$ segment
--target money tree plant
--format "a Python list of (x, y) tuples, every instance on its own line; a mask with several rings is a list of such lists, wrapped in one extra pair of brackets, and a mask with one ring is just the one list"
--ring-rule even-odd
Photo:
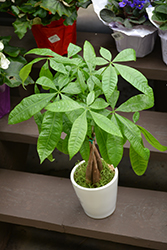
[[(34, 84), (35, 93), (32, 95), (23, 99), (11, 112), (9, 116), (9, 124), (15, 124), (27, 120), (33, 116), (40, 132), (37, 143), (37, 149), (41, 163), (47, 158), (53, 160), (52, 152), (56, 148), (62, 152), (69, 155), (70, 159), (79, 152), (84, 160), (88, 162), (86, 176), (87, 182), (98, 182), (100, 178), (100, 172), (102, 168), (101, 157), (109, 164), (113, 164), (116, 168), (123, 156), (123, 147), (127, 139), (130, 143), (130, 157), (132, 168), (137, 175), (142, 175), (146, 170), (148, 164), (150, 153), (149, 149), (144, 146), (142, 135), (143, 134), (148, 142), (159, 150), (164, 151), (167, 147), (163, 146), (144, 128), (136, 124), (140, 111), (150, 108), (154, 105), (154, 100), (153, 91), (143, 74), (133, 68), (121, 64), (121, 62), (136, 60), (135, 51), (132, 49), (127, 49), (122, 51), (113, 59), (110, 51), (102, 47), (99, 49), (100, 56), (96, 56), (93, 46), (86, 40), (83, 47), (83, 56), (80, 55), (82, 48), (76, 45), (70, 44), (68, 48), (68, 53), (67, 57), (63, 57), (48, 49), (32, 49), (26, 54), (33, 54), (41, 56), (36, 58), (23, 67), (20, 72), (20, 76), (24, 84), (31, 71), (33, 64), (41, 60), (45, 60), (43, 65), (40, 70), (39, 77)], [(129, 99), (120, 105), (116, 105), (120, 94), (118, 88), (118, 75), (120, 75), (127, 81), (140, 91), (140, 94), (134, 96)], [(119, 111), (128, 112), (132, 112), (133, 119), (129, 120), (120, 114)]]

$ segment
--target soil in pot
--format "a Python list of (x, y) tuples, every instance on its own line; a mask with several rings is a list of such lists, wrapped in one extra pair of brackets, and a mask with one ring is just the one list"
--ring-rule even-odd
[(115, 171), (113, 165), (111, 165), (107, 164), (103, 159), (102, 161), (103, 169), (100, 173), (100, 182), (95, 184), (93, 184), (86, 182), (86, 174), (87, 162), (83, 162), (83, 163), (79, 165), (74, 174), (74, 179), (77, 184), (83, 187), (88, 188), (95, 188), (104, 186), (110, 182), (113, 178), (115, 174)]

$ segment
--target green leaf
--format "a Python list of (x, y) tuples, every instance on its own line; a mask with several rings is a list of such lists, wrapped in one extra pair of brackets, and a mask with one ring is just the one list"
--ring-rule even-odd
[(72, 111), (74, 110), (83, 108), (83, 106), (82, 106), (76, 102), (71, 99), (65, 99), (52, 103), (50, 103), (50, 104), (46, 106), (46, 110), (48, 110), (54, 112), (65, 112)]
[(92, 104), (94, 102), (95, 98), (95, 93), (96, 92), (92, 91), (87, 95), (86, 101), (88, 106)]
[(133, 148), (131, 145), (130, 148), (129, 154), (132, 167), (136, 175), (137, 174), (139, 176), (143, 175), (145, 172), (147, 168), (148, 164), (148, 160), (143, 159)]
[(94, 67), (95, 66), (94, 61), (96, 56), (93, 46), (87, 41), (85, 41), (83, 48), (83, 57), (85, 60), (88, 67), (91, 72)]
[(102, 75), (102, 88), (106, 98), (108, 100), (111, 96), (115, 89), (117, 85), (118, 79), (117, 74), (114, 68), (110, 64), (110, 66), (106, 68), (106, 69)]
[(34, 94), (25, 98), (10, 112), (9, 117), (8, 123), (10, 124), (14, 124), (27, 120), (44, 108), (50, 101), (55, 95), (55, 93), (42, 93), (40, 94)]
[(134, 113), (133, 118), (133, 122), (135, 123), (139, 120), (140, 114), (138, 111)]
[(50, 58), (50, 67), (56, 71), (61, 72), (59, 73), (67, 74), (67, 72), (63, 64), (64, 63), (58, 63), (54, 58)]
[(81, 51), (82, 49), (82, 48), (78, 46), (71, 43), (70, 43), (67, 50), (68, 52), (68, 58), (69, 58), (75, 55)]
[(123, 156), (123, 149), (124, 139), (110, 134), (108, 134), (106, 144), (108, 155), (110, 161), (109, 163), (114, 165), (114, 167), (117, 167)]
[(94, 102), (94, 103), (90, 105), (90, 108), (93, 109), (99, 110), (104, 109), (110, 105), (106, 102), (105, 101), (103, 98), (97, 98)]
[(44, 116), (42, 124), (41, 131), (39, 135), (37, 145), (37, 149), (40, 159), (41, 164), (51, 153), (52, 153), (56, 146), (61, 136), (62, 128), (62, 114), (60, 113), (55, 113), (48, 111), (46, 111), (44, 115)]
[(68, 94), (78, 94), (82, 92), (80, 87), (78, 83), (76, 82), (72, 82), (70, 83), (62, 89), (62, 92)]
[(160, 151), (162, 151), (162, 152), (167, 150), (167, 146), (164, 146), (161, 144), (159, 142), (152, 134), (142, 127), (138, 125), (138, 127), (141, 131), (145, 137), (148, 142), (154, 147)]
[(37, 112), (39, 113), (34, 114), (34, 118), (36, 125), (37, 123), (39, 133), (40, 133), (43, 119), (44, 114), (40, 113), (42, 112)]
[[(19, 73), (23, 66), (23, 63), (21, 63), (17, 61), (11, 61), (11, 62), (8, 69), (5, 70), (5, 75), (7, 79), (5, 82), (7, 85), (11, 87), (11, 88), (16, 87), (22, 84), (22, 81), (19, 75)], [(30, 78), (32, 77), (28, 77), (26, 80), (24, 85), (32, 84), (33, 82), (34, 81)]]
[(143, 144), (141, 134), (139, 128), (132, 122), (126, 118), (121, 116), (117, 114), (115, 114), (115, 116), (117, 120), (123, 135), (125, 136), (132, 146), (138, 155), (139, 154), (143, 159), (148, 160), (149, 158), (149, 150), (143, 146)]
[(123, 78), (127, 81), (137, 89), (142, 92), (146, 94), (147, 95), (152, 95), (151, 93), (152, 89), (149, 87), (148, 82), (145, 76), (137, 70), (128, 66), (117, 64), (115, 63), (113, 64)]
[(13, 57), (17, 57), (19, 55), (20, 51), (21, 50), (17, 47), (12, 46), (8, 45), (6, 45), (4, 49), (4, 52), (10, 56)]
[(134, 49), (128, 48), (129, 49), (125, 49), (118, 53), (116, 57), (115, 57), (113, 61), (114, 63), (117, 62), (121, 62), (132, 61), (136, 61), (136, 53)]
[(18, 36), (21, 40), (27, 32), (27, 29), (31, 29), (31, 26), (33, 25), (31, 25), (29, 20), (26, 19), (26, 17), (22, 17), (24, 18), (19, 18), (15, 20), (17, 21), (13, 22), (13, 27), (14, 25), (15, 32)]
[(87, 83), (89, 90), (90, 91), (94, 90), (95, 85), (97, 85), (101, 90), (102, 86), (102, 85), (98, 77), (94, 76), (95, 75), (90, 75), (90, 76), (87, 81)]
[(75, 121), (72, 126), (71, 133), (70, 133), (68, 149), (70, 157), (70, 159), (79, 151), (85, 139), (87, 131), (87, 125), (86, 112), (88, 111), (84, 111)]
[(53, 80), (53, 76), (49, 68), (48, 59), (41, 68), (39, 75), (40, 77), (44, 76), (52, 80)]
[(56, 146), (56, 147), (59, 151), (65, 154), (69, 154), (68, 151), (68, 143), (69, 137), (67, 136), (66, 135), (65, 139), (61, 139), (61, 137)]
[(140, 111), (142, 110), (151, 108), (154, 104), (153, 96), (151, 96), (151, 97), (144, 94), (139, 94), (137, 95), (132, 97), (122, 104), (116, 109), (117, 111), (128, 112), (135, 112)]
[(106, 144), (107, 138), (107, 132), (106, 132), (99, 127), (97, 126), (95, 126), (95, 132), (97, 144), (98, 145), (101, 156), (107, 163), (111, 163), (110, 162), (108, 155)]
[(94, 60), (95, 65), (101, 66), (104, 65), (108, 64), (108, 61), (101, 57), (96, 57)]
[(97, 125), (98, 126), (105, 131), (110, 134), (112, 134), (116, 136), (122, 137), (121, 133), (118, 127), (109, 119), (103, 115), (96, 113), (90, 110), (89, 111), (94, 121)]
[(46, 88), (51, 89), (49, 88), (56, 90), (57, 92), (57, 89), (54, 83), (53, 82), (53, 81), (48, 78), (44, 76), (43, 76), (39, 78), (38, 78), (36, 82), (38, 84), (42, 86), (43, 88), (44, 86), (44, 90)]
[(22, 68), (20, 71), (19, 75), (22, 80), (23, 84), (29, 75), (31, 71), (32, 67), (33, 64), (38, 62), (46, 58), (36, 58)]
[(89, 160), (90, 152), (89, 139), (86, 137), (80, 149), (80, 152), (82, 159), (86, 161), (87, 162)]
[(84, 75), (81, 70), (78, 69), (78, 78), (77, 79), (79, 83), (82, 90), (83, 93), (86, 89), (87, 87), (87, 85), (85, 83), (85, 79)]
[(114, 91), (108, 101), (113, 110), (114, 110), (119, 97), (120, 93), (118, 90), (114, 90)]
[(110, 51), (102, 47), (101, 46), (99, 53), (100, 51), (100, 55), (104, 58), (109, 61), (111, 61), (112, 57), (112, 55)]

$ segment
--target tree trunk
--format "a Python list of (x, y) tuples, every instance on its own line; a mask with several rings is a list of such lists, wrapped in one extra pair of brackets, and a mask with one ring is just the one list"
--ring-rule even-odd
[(97, 149), (95, 144), (95, 140), (93, 138), (90, 143), (90, 154), (88, 162), (88, 164), (86, 172), (86, 182), (92, 184), (94, 184), (99, 183), (100, 179), (100, 173), (103, 168), (101, 158), (99, 153)]

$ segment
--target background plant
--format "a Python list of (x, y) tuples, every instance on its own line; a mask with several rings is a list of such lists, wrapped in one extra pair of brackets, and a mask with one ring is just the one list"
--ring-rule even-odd
[[(19, 73), (21, 69), (27, 62), (23, 55), (26, 51), (24, 48), (17, 47), (15, 46), (11, 46), (9, 43), (11, 39), (11, 36), (0, 36), (0, 42), (1, 46), (0, 53), (0, 58), (2, 61), (4, 56), (5, 58), (4, 60), (6, 61), (4, 66), (3, 68), (1, 64), (0, 67), (0, 85), (4, 84), (4, 83), (10, 87), (16, 87), (23, 83), (19, 75)], [(25, 82), (25, 86), (26, 85), (33, 82), (29, 76)]]
[[(41, 55), (23, 67), (20, 72), (20, 76), (24, 82), (28, 77), (34, 63), (41, 60), (45, 59), (45, 62), (40, 71), (39, 77), (35, 84), (35, 94), (32, 95), (22, 100), (9, 115), (9, 124), (13, 124), (27, 120), (33, 116), (38, 127), (39, 133), (37, 148), (41, 163), (47, 158), (53, 160), (52, 153), (55, 148), (66, 154), (69, 154), (70, 160), (76, 153), (80, 152), (82, 158), (88, 161), (87, 174), (87, 181), (99, 182), (101, 163), (100, 155), (107, 163), (112, 164), (116, 167), (123, 157), (123, 146), (127, 140), (130, 142), (130, 158), (132, 167), (136, 174), (141, 175), (145, 172), (148, 164), (150, 153), (149, 149), (145, 148), (141, 133), (145, 136), (149, 143), (158, 149), (164, 151), (167, 147), (161, 145), (150, 133), (140, 126), (135, 124), (139, 118), (139, 111), (150, 108), (154, 105), (153, 89), (148, 85), (147, 79), (137, 70), (127, 66), (120, 64), (120, 62), (136, 60), (134, 49), (127, 49), (122, 51), (113, 59), (110, 51), (104, 48), (100, 48), (100, 57), (96, 56), (93, 46), (87, 40), (83, 47), (83, 58), (78, 54), (82, 49), (78, 46), (70, 44), (68, 48), (68, 53), (67, 57), (63, 57), (48, 49), (34, 49), (29, 51), (28, 54)], [(133, 96), (118, 107), (116, 106), (120, 93), (117, 87), (118, 79), (118, 74), (140, 91), (140, 94)], [(128, 112), (133, 112), (133, 121), (129, 120), (121, 115), (119, 111)], [(41, 88), (48, 91), (45, 93), (39, 93)], [(97, 149), (95, 139), (99, 148), (100, 156)], [(50, 68), (55, 71), (51, 74)], [(60, 136), (64, 133), (64, 138)], [(96, 68), (100, 65), (100, 69)]]
[(85, 8), (89, 7), (88, 6), (91, 2), (91, 0), (40, 0), (42, 1), (34, 0), (7, 0), (4, 2), (0, 2), (0, 11), (3, 12), (7, 12), (12, 14), (16, 17), (16, 21), (14, 21), (13, 25), (16, 33), (20, 39), (26, 34), (27, 30), (27, 29), (31, 29), (32, 25), (37, 24), (41, 24), (45, 25), (49, 24), (53, 21), (62, 18), (64, 19), (64, 24), (67, 25), (72, 25), (77, 18), (77, 9), (80, 7)]
[(109, 23), (113, 22), (117, 22), (123, 25), (127, 28), (131, 28), (136, 25), (150, 24), (146, 11), (146, 9), (150, 4), (149, 0), (121, 0), (123, 1), (117, 0), (108, 0), (108, 4), (105, 7), (105, 8), (100, 11), (100, 16), (105, 22)]
[(153, 11), (152, 19), (155, 23), (159, 24), (159, 28), (162, 30), (167, 30), (167, 4), (166, 0), (162, 0), (160, 1), (156, 1), (152, 2), (152, 6), (154, 6), (155, 7)]

